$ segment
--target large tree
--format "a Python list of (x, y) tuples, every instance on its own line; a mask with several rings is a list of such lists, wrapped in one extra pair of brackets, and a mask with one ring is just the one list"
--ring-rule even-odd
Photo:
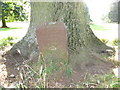
[(12, 55), (16, 55), (17, 54), (21, 56), (24, 60), (31, 58), (34, 60), (39, 56), (39, 51), (35, 32), (38, 26), (44, 23), (49, 22), (64, 22), (67, 28), (68, 43), (69, 55), (69, 62), (76, 70), (80, 70), (84, 69), (88, 71), (92, 68), (89, 67), (92, 67), (93, 71), (93, 73), (96, 73), (97, 71), (93, 69), (99, 69), (102, 71), (97, 73), (101, 73), (105, 70), (104, 66), (108, 65), (108, 61), (107, 63), (102, 57), (101, 59), (101, 55), (103, 55), (103, 58), (105, 54), (111, 54), (106, 50), (112, 50), (112, 48), (108, 47), (97, 38), (92, 31), (87, 20), (88, 20), (87, 18), (88, 16), (85, 11), (85, 7), (83, 2), (31, 2), (31, 18), (29, 28), (27, 33), (23, 39), (13, 46), (13, 48), (8, 52)]
[(114, 22), (119, 23), (120, 21), (120, 17), (119, 19), (120, 15), (119, 17), (120, 9), (119, 11), (120, 7), (120, 4), (119, 6), (120, 2), (119, 0), (115, 0), (114, 3), (112, 3), (110, 11), (108, 14), (108, 18), (110, 19), (110, 22)]
[(2, 2), (0, 0), (0, 21), (2, 18), (1, 19), (2, 16)]
[(16, 2), (2, 2), (2, 6), (1, 4), (2, 10), (2, 28), (7, 28), (6, 22), (9, 21), (11, 22), (16, 21), (23, 21), (28, 20), (28, 17), (27, 12), (24, 8), (24, 6), (22, 6), (26, 4), (26, 2), (23, 3), (23, 5), (21, 5)]

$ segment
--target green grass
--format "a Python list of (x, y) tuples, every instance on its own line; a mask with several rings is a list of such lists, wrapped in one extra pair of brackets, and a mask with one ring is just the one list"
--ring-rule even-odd
[(106, 44), (110, 41), (108, 39), (99, 39), (104, 43)]
[(101, 25), (91, 24), (90, 26), (92, 30), (101, 30), (99, 31), (110, 30), (105, 27)]
[(119, 38), (115, 38), (112, 42), (112, 46), (116, 46), (120, 45), (120, 40), (117, 39)]
[(120, 79), (118, 78), (113, 74), (106, 74), (104, 75), (87, 75), (85, 81), (84, 81), (77, 85), (79, 89), (80, 88), (93, 88), (91, 87), (96, 88), (120, 88), (120, 84), (118, 83), (120, 83)]
[(1, 39), (0, 40), (0, 49), (3, 49), (7, 46), (11, 46), (15, 43), (14, 40), (18, 38), (14, 37), (10, 37), (9, 35), (9, 37)]
[(68, 65), (66, 65), (65, 75), (69, 77), (73, 74), (73, 70), (72, 66)]
[[(30, 72), (30, 70), (26, 71), (25, 70), (25, 75), (27, 75), (28, 72), (28, 76), (26, 76), (28, 77), (24, 76), (26, 79), (23, 81), (26, 82), (28, 82), (28, 80), (31, 81), (27, 78), (30, 77), (33, 78), (32, 81), (32, 83), (33, 81), (35, 85), (36, 84), (37, 85), (33, 87), (40, 88), (44, 88), (46, 87), (48, 82), (45, 80), (50, 79), (51, 79), (51, 78), (56, 76), (56, 73), (57, 75), (59, 71), (60, 73), (66, 69), (67, 62), (66, 57), (65, 59), (63, 55), (65, 54), (60, 50), (61, 51), (57, 50), (47, 50), (42, 54), (40, 54), (40, 56), (37, 62), (29, 63), (29, 66), (32, 68), (31, 73), (32, 75), (35, 71), (35, 74), (31, 77), (29, 72)], [(71, 67), (67, 67), (66, 74), (67, 75), (71, 75), (72, 71)], [(34, 82), (34, 79), (35, 80), (40, 80), (39, 82)], [(28, 86), (27, 83), (24, 84), (27, 86)]]
[(22, 29), (22, 27), (12, 27), (10, 28), (0, 28), (0, 31), (7, 31), (15, 29)]
[(46, 50), (44, 53), (45, 56), (43, 56), (47, 59), (45, 60), (46, 66), (46, 73), (50, 75), (51, 75), (61, 70), (62, 70), (63, 66), (64, 68), (67, 63), (67, 61), (64, 57), (64, 53), (62, 51), (58, 50), (52, 50), (54, 51), (50, 50)]

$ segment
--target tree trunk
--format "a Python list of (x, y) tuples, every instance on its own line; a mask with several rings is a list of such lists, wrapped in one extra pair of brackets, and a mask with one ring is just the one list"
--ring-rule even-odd
[(2, 2), (0, 0), (0, 22), (2, 19)]
[(0, 0), (0, 12), (1, 16), (0, 14), (0, 20), (2, 20), (2, 28), (8, 28), (6, 24), (6, 23), (3, 12), (2, 11), (2, 2)]
[(6, 22), (4, 18), (2, 16), (2, 28), (8, 28), (6, 24)]
[(79, 70), (84, 68), (89, 71), (89, 65), (94, 66), (94, 65), (98, 66), (101, 62), (102, 65), (108, 63), (102, 59), (101, 59), (100, 55), (105, 52), (108, 49), (112, 50), (112, 48), (108, 47), (97, 38), (92, 31), (87, 20), (87, 15), (85, 15), (84, 7), (84, 3), (82, 2), (77, 3), (69, 2), (64, 3), (60, 2), (56, 3), (36, 2), (31, 2), (31, 19), (29, 28), (27, 33), (25, 37), (23, 37), (23, 39), (13, 46), (13, 48), (8, 52), (13, 55), (17, 53), (15, 52), (19, 52), (20, 54), (25, 60), (30, 58), (34, 59), (38, 59), (36, 57), (40, 56), (39, 55), (38, 45), (36, 39), (35, 31), (39, 25), (40, 25), (47, 22), (64, 22), (67, 27), (68, 44), (69, 50), (70, 59), (69, 62), (74, 68)]

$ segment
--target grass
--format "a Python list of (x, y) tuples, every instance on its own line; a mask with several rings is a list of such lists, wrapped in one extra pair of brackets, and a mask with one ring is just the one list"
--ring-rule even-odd
[(12, 27), (10, 28), (0, 28), (0, 31), (7, 31), (15, 29), (22, 29), (22, 27)]
[(0, 49), (3, 49), (7, 46), (11, 46), (16, 43), (15, 42), (14, 40), (18, 38), (8, 36), (7, 38), (4, 38), (0, 40)]
[(120, 40), (117, 39), (119, 38), (116, 38), (111, 41), (107, 39), (103, 38), (99, 39), (104, 43), (110, 46), (119, 46), (120, 44)]
[[(53, 50), (48, 50), (43, 53), (46, 55), (44, 55), (41, 53), (39, 58), (37, 62), (30, 62), (29, 65), (25, 65), (24, 67), (19, 70), (21, 71), (22, 69), (22, 72), (25, 72), (20, 74), (24, 75), (25, 79), (24, 78), (23, 82), (24, 80), (23, 85), (28, 86), (30, 85), (31, 87), (38, 88), (44, 88), (48, 86), (47, 81), (47, 79), (51, 79), (54, 76), (59, 72), (66, 68), (67, 62), (66, 58), (63, 57), (65, 56), (61, 57), (61, 55), (65, 54), (61, 52), (63, 51)], [(66, 75), (71, 75), (72, 71), (70, 67), (68, 67), (66, 71)], [(34, 83), (34, 86), (31, 85), (31, 83), (27, 83), (28, 82), (30, 82)], [(30, 77), (33, 80), (29, 80)]]
[(113, 46), (117, 46), (120, 45), (120, 40), (117, 39), (119, 38), (115, 38), (112, 43)]
[(87, 75), (84, 81), (83, 82), (78, 84), (77, 87), (78, 88), (120, 88), (120, 79), (118, 78), (113, 74), (106, 74), (104, 75)]
[(99, 39), (104, 43), (106, 44), (110, 41), (108, 39)]
[(90, 26), (92, 30), (100, 30), (98, 31), (110, 30), (105, 27), (101, 25), (91, 24)]
[(50, 75), (52, 75), (57, 72), (61, 70), (63, 69), (61, 68), (64, 68), (67, 63), (67, 61), (64, 57), (64, 53), (60, 50), (48, 50), (44, 52), (45, 61), (46, 65), (46, 69), (45, 72)]
[(70, 77), (73, 73), (73, 70), (72, 66), (68, 65), (67, 64), (65, 72), (65, 76), (66, 76)]

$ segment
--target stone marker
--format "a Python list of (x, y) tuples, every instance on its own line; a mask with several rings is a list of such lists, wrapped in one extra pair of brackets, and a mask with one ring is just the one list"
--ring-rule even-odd
[(57, 50), (59, 55), (62, 51), (66, 57), (68, 52), (67, 47), (67, 35), (64, 23), (50, 23), (52, 24), (41, 25), (36, 31), (36, 33), (38, 44), (40, 51), (40, 52), (45, 53), (43, 52), (51, 50), (53, 51)]

